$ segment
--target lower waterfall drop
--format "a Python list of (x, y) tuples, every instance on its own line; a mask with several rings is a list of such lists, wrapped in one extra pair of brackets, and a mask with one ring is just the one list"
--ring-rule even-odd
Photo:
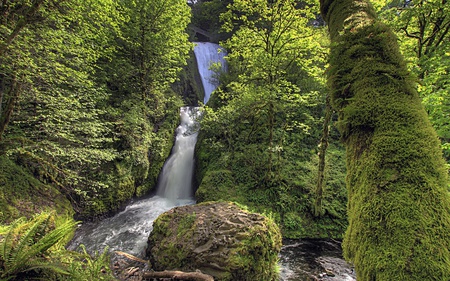
[[(159, 177), (157, 188), (157, 195), (149, 198), (140, 199), (128, 205), (125, 210), (112, 217), (93, 223), (87, 222), (78, 228), (73, 239), (68, 245), (68, 249), (75, 250), (83, 243), (89, 253), (101, 252), (107, 247), (112, 251), (122, 251), (139, 257), (143, 256), (148, 237), (153, 228), (153, 221), (161, 214), (177, 206), (195, 204), (192, 183), (194, 152), (199, 127), (196, 121), (199, 114), (198, 108), (192, 107), (181, 107), (180, 112), (180, 124), (176, 131), (176, 139), (171, 155), (167, 160)], [(209, 70), (211, 63), (221, 62), (224, 66), (223, 56), (225, 52), (219, 52), (219, 45), (207, 42), (196, 43), (195, 52), (205, 93), (204, 104), (208, 101), (210, 95), (217, 85), (213, 83), (210, 76), (213, 72)]]
[(180, 107), (180, 115), (181, 123), (176, 130), (176, 139), (170, 156), (166, 161), (158, 180), (157, 191), (157, 195), (173, 201), (180, 199), (193, 199), (192, 182), (194, 163), (194, 155), (195, 145), (197, 141), (198, 129), (198, 124), (196, 121), (199, 112), (197, 107)]

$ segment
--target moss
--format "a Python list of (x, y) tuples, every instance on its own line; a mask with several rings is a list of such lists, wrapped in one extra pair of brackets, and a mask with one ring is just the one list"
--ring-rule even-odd
[(177, 207), (161, 215), (154, 223), (154, 229), (149, 238), (147, 252), (154, 267), (158, 270), (171, 269), (192, 270), (199, 269), (208, 274), (213, 274), (216, 280), (226, 281), (237, 280), (253, 280), (270, 281), (278, 279), (277, 269), (278, 254), (281, 247), (281, 233), (276, 223), (269, 218), (253, 213), (246, 212), (233, 203), (229, 202), (207, 202), (192, 206)]
[(329, 80), (332, 90), (332, 102), (339, 115), (339, 127), (347, 149), (347, 175), (349, 224), (343, 245), (346, 258), (355, 264), (358, 280), (450, 280), (450, 202), (447, 192), (448, 180), (438, 138), (430, 124), (398, 48), (395, 36), (386, 26), (376, 20), (367, 1), (326, 1), (322, 8), (330, 27), (330, 32), (333, 43), (330, 58)]
[(263, 281), (275, 280), (279, 279), (277, 267), (279, 250), (281, 249), (281, 234), (275, 222), (268, 218), (261, 225), (251, 228), (247, 235), (241, 241), (239, 245), (230, 256), (228, 263), (233, 270), (230, 270), (232, 273), (229, 280), (240, 280), (244, 281), (259, 280)]
[(74, 212), (70, 203), (57, 189), (49, 185), (45, 185), (26, 172), (23, 168), (17, 165), (5, 156), (0, 156), (0, 223), (3, 224), (9, 223), (20, 217), (25, 217), (30, 218), (35, 214), (43, 211), (56, 210), (59, 216), (65, 216), (69, 217), (73, 216)]
[[(240, 157), (250, 159), (257, 159), (258, 153), (249, 150), (247, 154), (222, 153), (221, 155), (212, 155), (208, 158), (205, 154), (211, 150), (202, 144), (200, 153), (202, 161), (210, 162), (208, 167), (204, 167), (200, 185), (196, 193), (197, 202), (222, 200), (231, 201), (247, 206), (252, 211), (262, 213), (270, 213), (280, 226), (283, 236), (289, 238), (342, 238), (347, 226), (346, 208), (347, 194), (345, 187), (345, 173), (344, 152), (341, 145), (337, 145), (334, 140), (330, 145), (327, 155), (326, 176), (326, 183), (323, 199), (323, 214), (319, 217), (314, 217), (312, 211), (314, 191), (317, 178), (317, 155), (313, 155), (309, 161), (302, 162), (294, 158), (286, 162), (282, 169), (282, 177), (275, 185), (267, 188), (251, 185), (252, 180), (248, 180), (256, 172), (243, 161), (233, 159)], [(290, 153), (290, 148), (286, 147), (286, 152)], [(250, 152), (256, 155), (249, 156)]]
[(223, 195), (227, 194), (230, 198), (235, 198), (234, 193), (234, 189), (231, 187), (234, 185), (232, 176), (232, 172), (228, 170), (213, 170), (207, 172), (204, 177), (200, 186), (196, 192), (196, 197), (199, 202), (208, 201), (214, 201), (222, 199), (226, 199)]
[(195, 227), (194, 222), (195, 224), (196, 216), (195, 211), (194, 213), (190, 214), (187, 215), (180, 220), (177, 231), (177, 236), (179, 237), (183, 237), (183, 236), (192, 234), (192, 228)]

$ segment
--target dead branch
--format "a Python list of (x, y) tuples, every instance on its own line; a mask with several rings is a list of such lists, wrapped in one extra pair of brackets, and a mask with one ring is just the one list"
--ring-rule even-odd
[(136, 261), (142, 263), (148, 263), (148, 260), (144, 260), (127, 253), (120, 251), (115, 251), (116, 254), (123, 256), (131, 260)]
[(192, 272), (172, 271), (146, 271), (148, 272), (144, 272), (143, 277), (144, 280), (152, 278), (171, 278), (175, 280), (201, 281), (214, 281), (214, 278), (212, 276), (199, 272)]

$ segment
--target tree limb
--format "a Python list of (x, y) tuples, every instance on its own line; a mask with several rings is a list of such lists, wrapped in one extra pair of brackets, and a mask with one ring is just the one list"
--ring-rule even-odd
[(199, 272), (193, 272), (171, 271), (151, 271), (153, 272), (147, 271), (149, 272), (144, 272), (143, 277), (145, 281), (145, 279), (156, 278), (172, 278), (178, 280), (200, 281), (214, 281), (214, 278), (212, 276)]

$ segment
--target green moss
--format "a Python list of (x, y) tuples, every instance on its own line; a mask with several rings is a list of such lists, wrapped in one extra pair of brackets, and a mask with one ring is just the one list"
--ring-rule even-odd
[(199, 202), (208, 201), (214, 201), (222, 199), (226, 199), (224, 195), (231, 196), (228, 198), (235, 198), (233, 185), (234, 185), (232, 176), (233, 176), (232, 172), (228, 170), (213, 170), (207, 172), (204, 177), (200, 186), (196, 192), (196, 197)]
[(177, 231), (177, 235), (178, 237), (182, 237), (186, 235), (192, 235), (192, 228), (195, 226), (194, 223), (196, 219), (196, 215), (197, 214), (193, 213), (185, 216), (180, 220)]
[[(149, 239), (149, 246), (148, 251), (150, 259), (157, 270), (172, 269), (191, 270), (200, 269), (215, 275), (215, 279), (223, 281), (240, 280), (253, 280), (270, 281), (278, 279), (277, 265), (279, 252), (281, 247), (281, 233), (276, 223), (270, 218), (244, 211), (235, 204), (230, 202), (206, 202), (193, 206), (187, 206), (176, 208), (159, 216), (154, 223), (154, 229)], [(216, 264), (212, 267), (210, 263)]]
[(29, 174), (21, 167), (16, 164), (5, 156), (0, 156), (0, 223), (5, 224), (23, 216), (29, 218), (35, 214), (43, 211), (56, 210), (59, 216), (64, 216), (71, 217), (74, 212), (70, 203), (57, 189), (49, 185), (46, 185), (39, 181)]
[[(327, 155), (326, 176), (323, 203), (323, 214), (319, 217), (314, 217), (312, 211), (314, 191), (317, 178), (317, 155), (313, 155), (308, 161), (300, 161), (295, 157), (291, 157), (282, 167), (280, 179), (270, 187), (251, 185), (258, 172), (252, 167), (247, 166), (243, 158), (252, 159), (258, 159), (258, 152), (249, 150), (247, 154), (222, 153), (222, 155), (206, 155), (213, 149), (200, 143), (201, 160), (210, 164), (204, 168), (200, 185), (196, 193), (197, 202), (222, 200), (231, 201), (247, 206), (252, 211), (272, 215), (280, 226), (284, 237), (291, 238), (342, 238), (347, 226), (346, 208), (347, 194), (345, 187), (345, 171), (344, 152), (341, 146), (331, 142)], [(290, 154), (295, 147), (286, 147), (285, 151)], [(259, 163), (257, 160), (250, 162)], [(256, 155), (248, 155), (252, 153)]]
[(237, 248), (233, 250), (228, 261), (231, 269), (231, 274), (230, 279), (223, 279), (226, 280), (236, 280), (249, 281), (253, 280), (270, 281), (279, 279), (277, 267), (279, 250), (281, 249), (281, 234), (275, 222), (267, 218), (263, 223), (252, 228), (242, 240)]
[(450, 201), (447, 194), (448, 180), (438, 138), (427, 118), (397, 45), (395, 36), (386, 26), (376, 20), (367, 1), (338, 1), (325, 1), (331, 5), (324, 10), (330, 26), (330, 31), (333, 42), (330, 58), (329, 80), (332, 88), (332, 102), (339, 115), (339, 128), (347, 149), (347, 175), (349, 224), (343, 245), (346, 258), (355, 265), (358, 280), (450, 280)]

